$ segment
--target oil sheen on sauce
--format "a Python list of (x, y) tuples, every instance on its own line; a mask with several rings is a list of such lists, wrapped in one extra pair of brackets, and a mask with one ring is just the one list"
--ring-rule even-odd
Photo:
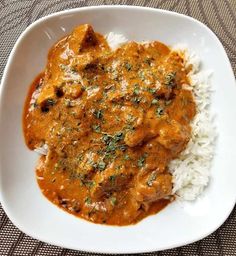
[(23, 120), (23, 125), (26, 144), (32, 150), (47, 145), (46, 155), (41, 156), (36, 168), (38, 183), (43, 194), (53, 203), (70, 213), (95, 223), (102, 223), (112, 225), (127, 225), (135, 223), (147, 216), (156, 213), (165, 207), (172, 199), (172, 177), (168, 170), (168, 163), (173, 159), (177, 158), (185, 148), (191, 136), (191, 130), (190, 123), (196, 112), (196, 108), (191, 90), (184, 89), (189, 82), (187, 77), (189, 70), (185, 68), (183, 56), (172, 50), (162, 43), (156, 41), (142, 44), (131, 42), (126, 43), (113, 52), (103, 36), (94, 32), (90, 25), (85, 24), (75, 28), (71, 34), (62, 39), (53, 46), (48, 55), (48, 61), (44, 72), (39, 75), (31, 85), (25, 105)]

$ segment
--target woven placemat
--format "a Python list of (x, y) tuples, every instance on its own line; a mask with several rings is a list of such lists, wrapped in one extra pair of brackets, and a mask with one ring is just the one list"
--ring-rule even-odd
[[(39, 18), (51, 13), (63, 10), (84, 6), (88, 6), (106, 4), (122, 4), (146, 6), (170, 10), (189, 15), (199, 20), (207, 25), (218, 35), (226, 50), (233, 67), (234, 73), (236, 73), (236, 10), (236, 0), (154, 0), (150, 1), (146, 0), (122, 0), (118, 1), (98, 0), (23, 0), (0, 0), (0, 33), (1, 37), (0, 44), (0, 75), (1, 77), (10, 52), (20, 34), (24, 31), (26, 27)], [(28, 255), (48, 256), (59, 255), (97, 255), (84, 252), (78, 252), (49, 245), (31, 238), (18, 230), (10, 221), (0, 206), (0, 256), (9, 255), (17, 255), (21, 256)], [(164, 256), (179, 255), (203, 256), (224, 255), (230, 256), (236, 255), (236, 207), (225, 223), (215, 232), (206, 238), (193, 244), (178, 248), (154, 253), (144, 255), (160, 255)]]

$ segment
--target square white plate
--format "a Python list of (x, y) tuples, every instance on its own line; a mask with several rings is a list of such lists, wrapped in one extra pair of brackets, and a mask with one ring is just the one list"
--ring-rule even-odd
[[(236, 197), (236, 172), (235, 167), (236, 151), (234, 147), (236, 143), (236, 90), (234, 76), (227, 56), (220, 42), (212, 31), (201, 23), (189, 17), (176, 13), (155, 9), (125, 6), (102, 6), (98, 7), (75, 9), (54, 14), (41, 19), (30, 25), (20, 37), (11, 53), (2, 79), (1, 90), (0, 115), (0, 192), (2, 205), (11, 220), (17, 227), (30, 236), (49, 243), (69, 248), (93, 252), (112, 253), (130, 253), (156, 251), (183, 245), (203, 238), (218, 228), (226, 219), (234, 206)], [(93, 224), (62, 211), (47, 200), (41, 193), (36, 182), (34, 167), (38, 156), (33, 152), (28, 150), (25, 146), (22, 129), (22, 110), (29, 86), (36, 75), (45, 68), (48, 51), (53, 44), (64, 35), (69, 34), (74, 27), (83, 23), (90, 23), (96, 31), (104, 34), (111, 31), (124, 34), (130, 40), (158, 40), (170, 45), (184, 43), (201, 57), (203, 69), (213, 69), (212, 88), (215, 91), (212, 98), (212, 111), (217, 114), (216, 122), (218, 134), (216, 153), (211, 171), (212, 175), (211, 182), (201, 197), (193, 203), (172, 203), (158, 214), (147, 218), (135, 225), (123, 227), (118, 227)]]

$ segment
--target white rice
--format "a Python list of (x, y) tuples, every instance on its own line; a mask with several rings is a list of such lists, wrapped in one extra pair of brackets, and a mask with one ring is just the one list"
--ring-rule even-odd
[[(192, 70), (189, 75), (191, 85), (185, 85), (186, 89), (192, 90), (197, 107), (197, 112), (195, 117), (191, 124), (192, 130), (192, 136), (185, 150), (180, 154), (179, 158), (172, 161), (169, 165), (169, 169), (173, 176), (173, 188), (172, 192), (180, 199), (187, 200), (193, 200), (201, 194), (209, 182), (211, 164), (214, 153), (214, 144), (216, 137), (215, 129), (213, 125), (213, 119), (211, 115), (209, 107), (210, 105), (211, 87), (209, 81), (211, 74), (209, 71), (204, 71), (200, 69), (200, 60), (197, 55), (188, 51), (186, 47), (178, 46), (172, 48), (185, 56), (185, 67), (192, 65)], [(114, 50), (121, 46), (123, 44), (128, 41), (122, 34), (116, 34), (113, 32), (109, 32), (106, 36), (109, 46)], [(42, 147), (35, 149), (37, 153), (46, 155), (48, 151), (48, 147), (45, 143)], [(39, 93), (37, 92), (35, 96), (33, 93), (33, 101), (34, 103)]]
[(128, 40), (125, 36), (121, 34), (117, 34), (113, 32), (109, 32), (105, 37), (111, 49), (114, 50), (121, 46), (123, 44), (127, 42)]
[(35, 105), (36, 101), (40, 94), (42, 89), (40, 86), (39, 88), (38, 88), (33, 92), (30, 102), (30, 106), (29, 111), (32, 111), (35, 107)]
[(35, 149), (34, 150), (35, 152), (41, 155), (47, 155), (48, 151), (48, 145), (46, 144), (41, 145), (43, 146), (38, 147)]
[(178, 159), (171, 161), (169, 168), (173, 176), (173, 194), (176, 194), (180, 199), (187, 200), (193, 200), (201, 194), (209, 182), (211, 163), (213, 158), (216, 135), (215, 128), (213, 124), (213, 119), (211, 115), (210, 108), (211, 86), (209, 81), (212, 71), (205, 71), (200, 69), (200, 61), (196, 54), (187, 52), (189, 51), (180, 47), (174, 49), (184, 54), (186, 67), (192, 64), (192, 70), (189, 75), (189, 78), (191, 82), (189, 89), (192, 90), (197, 107), (197, 112), (195, 117), (191, 124), (192, 132), (191, 138), (185, 150), (180, 155)]

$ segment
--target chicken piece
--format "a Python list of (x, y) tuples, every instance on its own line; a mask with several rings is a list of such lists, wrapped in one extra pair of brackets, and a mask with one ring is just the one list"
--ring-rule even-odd
[(159, 175), (157, 171), (153, 171), (148, 173), (143, 176), (141, 175), (137, 176), (134, 189), (133, 190), (134, 196), (138, 202), (153, 202), (171, 195), (172, 189), (172, 176), (168, 173), (164, 173), (160, 174)]
[(123, 56), (121, 57), (125, 60), (130, 59), (130, 60), (134, 60), (139, 58), (141, 53), (144, 52), (144, 47), (136, 42), (132, 41), (130, 42), (129, 42), (122, 47), (117, 49), (117, 52), (116, 52), (118, 56)]
[(170, 118), (173, 119), (182, 124), (188, 124), (190, 120), (192, 120), (196, 113), (196, 109), (192, 93), (190, 90), (182, 90), (176, 95), (175, 99), (171, 105), (167, 108), (167, 112)]
[(171, 95), (173, 90), (171, 86), (169, 86), (166, 84), (164, 83), (166, 82), (162, 83), (158, 82), (160, 81), (156, 81), (155, 87), (156, 91), (155, 94), (160, 98), (165, 98), (167, 100), (169, 99)]
[(45, 104), (47, 100), (55, 98), (55, 93), (54, 86), (49, 85), (51, 86), (44, 86), (42, 90), (39, 95), (39, 96), (36, 101), (39, 106), (40, 104), (40, 106), (44, 104), (44, 102)]
[(124, 141), (129, 147), (133, 147), (136, 146), (141, 143), (144, 139), (146, 135), (145, 131), (142, 127), (140, 128), (136, 128), (138, 129), (127, 132), (125, 136)]
[(75, 99), (79, 97), (79, 95), (80, 97), (83, 91), (82, 86), (83, 85), (76, 83), (72, 84), (69, 84), (63, 87), (62, 90), (65, 96), (71, 98), (71, 99)]
[[(78, 27), (73, 31), (72, 35), (64, 39), (54, 46), (49, 53), (48, 58), (48, 63), (47, 68), (45, 74), (45, 83), (42, 88), (42, 90), (36, 102), (40, 105), (47, 100), (56, 98), (56, 87), (60, 84), (65, 80), (81, 80), (78, 70), (82, 67), (83, 68), (92, 62), (96, 61), (92, 53), (88, 52), (91, 50), (94, 50), (98, 42), (96, 35), (91, 26), (87, 24)], [(82, 54), (78, 56), (75, 64), (73, 59), (70, 64), (67, 60), (62, 60), (60, 57), (64, 50), (65, 50), (64, 41), (67, 41), (67, 45), (66, 50), (70, 49), (70, 51), (76, 53), (81, 52)], [(72, 93), (75, 98), (81, 94), (81, 90), (75, 89)], [(81, 64), (77, 68), (77, 63)]]
[(128, 183), (129, 183), (133, 176), (133, 174), (123, 166), (120, 170), (116, 170), (114, 169), (114, 165), (112, 163), (112, 165), (103, 171), (101, 172), (97, 172), (93, 179), (96, 185), (92, 188), (91, 193), (92, 197), (93, 197), (97, 199), (103, 198), (102, 197), (110, 194), (111, 192), (120, 191), (125, 188), (127, 188)]
[(95, 153), (90, 151), (89, 152), (85, 154), (81, 162), (78, 167), (77, 172), (78, 173), (79, 173), (86, 176), (86, 178), (90, 178), (90, 177), (95, 169), (95, 164), (98, 160), (99, 156)]
[(149, 43), (149, 42), (144, 44), (145, 50), (146, 50), (146, 54), (148, 54), (153, 57), (151, 58), (156, 58), (158, 60), (160, 57), (168, 55), (169, 52), (170, 54), (170, 48), (164, 44), (160, 42), (156, 41), (154, 41)]
[(72, 33), (71, 37), (69, 39), (69, 44), (71, 49), (75, 52), (82, 52), (91, 47), (94, 47), (98, 42), (96, 35), (91, 25), (85, 24), (84, 24), (80, 26), (76, 27)]
[(171, 150), (173, 154), (177, 154), (179, 153), (184, 149), (190, 138), (190, 131), (180, 124), (174, 120), (167, 120), (165, 123), (164, 121), (160, 127), (159, 126), (157, 141), (167, 149)]
[(144, 168), (137, 174), (139, 175), (143, 175), (143, 173), (149, 173), (154, 170), (159, 174), (163, 173), (166, 171), (166, 167), (168, 163), (172, 158), (172, 154), (169, 154), (169, 150), (165, 148), (158, 142), (157, 137), (156, 137), (147, 141), (143, 146), (143, 150), (146, 154), (145, 163)]
[(142, 121), (143, 125), (142, 127), (139, 127), (131, 131), (127, 132), (127, 133), (125, 136), (124, 141), (129, 147), (133, 147), (136, 146), (144, 141), (156, 136), (158, 133), (158, 127), (161, 120), (162, 119), (158, 118), (153, 110), (149, 110), (146, 114), (145, 119)]

